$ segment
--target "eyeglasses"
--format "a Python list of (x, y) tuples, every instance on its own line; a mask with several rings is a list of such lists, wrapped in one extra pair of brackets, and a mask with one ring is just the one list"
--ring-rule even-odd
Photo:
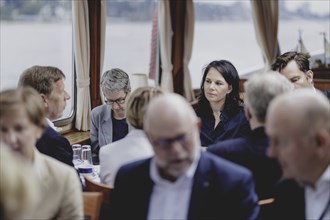
[(170, 146), (175, 142), (177, 142), (181, 144), (184, 144), (187, 140), (188, 138), (192, 136), (193, 132), (191, 130), (191, 132), (184, 134), (182, 134), (172, 138), (164, 138), (156, 139), (152, 140), (156, 146), (161, 148), (166, 149)]
[(113, 105), (115, 103), (119, 104), (117, 105), (124, 104), (127, 96), (127, 93), (126, 93), (124, 98), (119, 98), (115, 100), (110, 100), (105, 97), (105, 103), (109, 105)]

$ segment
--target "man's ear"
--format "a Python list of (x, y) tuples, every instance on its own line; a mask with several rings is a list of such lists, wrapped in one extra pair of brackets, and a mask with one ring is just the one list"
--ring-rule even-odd
[(324, 152), (329, 152), (330, 150), (330, 136), (328, 132), (324, 129), (317, 131), (315, 135), (315, 139), (317, 148), (319, 149), (320, 153), (324, 154)]
[(305, 74), (308, 81), (309, 82), (312, 84), (313, 84), (313, 78), (314, 74), (312, 70), (308, 70)]
[(246, 117), (249, 121), (252, 117), (252, 115), (250, 110), (248, 106), (245, 104), (244, 107), (245, 118)]
[(49, 107), (48, 106), (47, 97), (45, 94), (41, 93), (40, 94), (40, 95), (44, 104), (45, 108)]
[(154, 149), (154, 143), (152, 138), (150, 134), (151, 133), (149, 133), (145, 131), (144, 131), (147, 137), (147, 138), (151, 144)]

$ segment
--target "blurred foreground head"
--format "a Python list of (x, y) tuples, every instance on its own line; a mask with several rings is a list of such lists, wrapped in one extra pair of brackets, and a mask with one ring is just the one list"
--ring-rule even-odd
[(292, 92), (281, 95), (272, 101), (269, 108), (266, 121), (266, 130), (271, 140), (271, 145), (269, 149), (269, 156), (276, 158), (279, 162), (283, 170), (283, 178), (293, 178), (300, 182), (313, 186), (324, 171), (330, 165), (330, 105), (329, 101), (321, 92), (308, 89), (299, 89)]
[(31, 161), (33, 160), (35, 147), (37, 141), (41, 136), (45, 127), (47, 126), (47, 122), (45, 118), (45, 109), (40, 95), (33, 89), (29, 87), (22, 87), (16, 90), (13, 89), (0, 92), (0, 139), (10, 147), (15, 152), (21, 156)]
[(191, 106), (182, 96), (175, 94), (166, 94), (153, 99), (150, 103), (147, 110), (144, 124), (147, 135), (153, 147), (155, 154), (156, 163), (158, 167), (160, 175), (164, 178), (170, 181), (174, 181), (187, 170), (200, 151), (200, 143), (199, 132), (200, 122)]
[(144, 118), (149, 102), (154, 98), (164, 93), (162, 89), (161, 88), (153, 87), (141, 87), (136, 89), (135, 89), (133, 93), (129, 98), (127, 102), (126, 113), (127, 120), (130, 125), (137, 129), (143, 129), (144, 125), (143, 124)]

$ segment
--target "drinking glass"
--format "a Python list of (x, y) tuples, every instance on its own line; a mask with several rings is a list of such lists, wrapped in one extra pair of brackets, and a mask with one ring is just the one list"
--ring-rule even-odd
[(92, 166), (93, 165), (92, 158), (91, 146), (89, 145), (83, 145), (81, 151), (81, 159), (84, 165), (88, 165)]
[(81, 156), (81, 145), (79, 144), (74, 144), (72, 145), (73, 155), (73, 163), (76, 169), (77, 167), (78, 169), (78, 166), (82, 163)]

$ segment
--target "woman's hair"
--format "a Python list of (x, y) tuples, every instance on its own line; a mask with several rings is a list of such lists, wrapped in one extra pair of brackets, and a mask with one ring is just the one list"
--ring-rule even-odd
[(111, 92), (118, 92), (122, 90), (126, 93), (126, 94), (130, 92), (131, 90), (130, 82), (128, 74), (122, 70), (118, 68), (114, 68), (105, 72), (102, 76), (100, 85), (103, 93), (105, 94)]
[(208, 64), (204, 69), (203, 75), (200, 88), (201, 92), (199, 98), (198, 104), (198, 108), (201, 114), (206, 115), (213, 114), (208, 100), (206, 99), (204, 89), (204, 83), (207, 75), (210, 69), (213, 68), (217, 70), (223, 77), (228, 84), (228, 85), (232, 87), (232, 90), (226, 97), (224, 109), (226, 111), (230, 114), (235, 114), (239, 110), (239, 106), (241, 106), (243, 102), (239, 95), (239, 81), (240, 81), (238, 73), (236, 69), (232, 63), (226, 60), (216, 60)]
[(138, 129), (143, 129), (143, 125), (144, 117), (147, 107), (151, 99), (165, 93), (163, 91), (161, 88), (153, 87), (141, 87), (134, 90), (134, 91), (129, 98), (127, 103), (126, 112), (127, 110), (126, 115), (128, 123), (134, 127)]
[(4, 143), (0, 142), (0, 159), (1, 163), (0, 170), (0, 219), (22, 219), (29, 218), (28, 216), (35, 207), (36, 203), (38, 199), (39, 193), (36, 180), (33, 176), (34, 175), (33, 170), (31, 164), (21, 158), (18, 158), (15, 154), (11, 152), (10, 148)]
[(36, 90), (30, 87), (22, 87), (20, 88), (7, 90), (0, 92), (0, 117), (6, 114), (10, 114), (13, 110), (20, 109), (24, 108), (30, 121), (37, 126), (43, 129), (47, 127), (47, 123), (46, 119), (45, 110), (41, 97)]

